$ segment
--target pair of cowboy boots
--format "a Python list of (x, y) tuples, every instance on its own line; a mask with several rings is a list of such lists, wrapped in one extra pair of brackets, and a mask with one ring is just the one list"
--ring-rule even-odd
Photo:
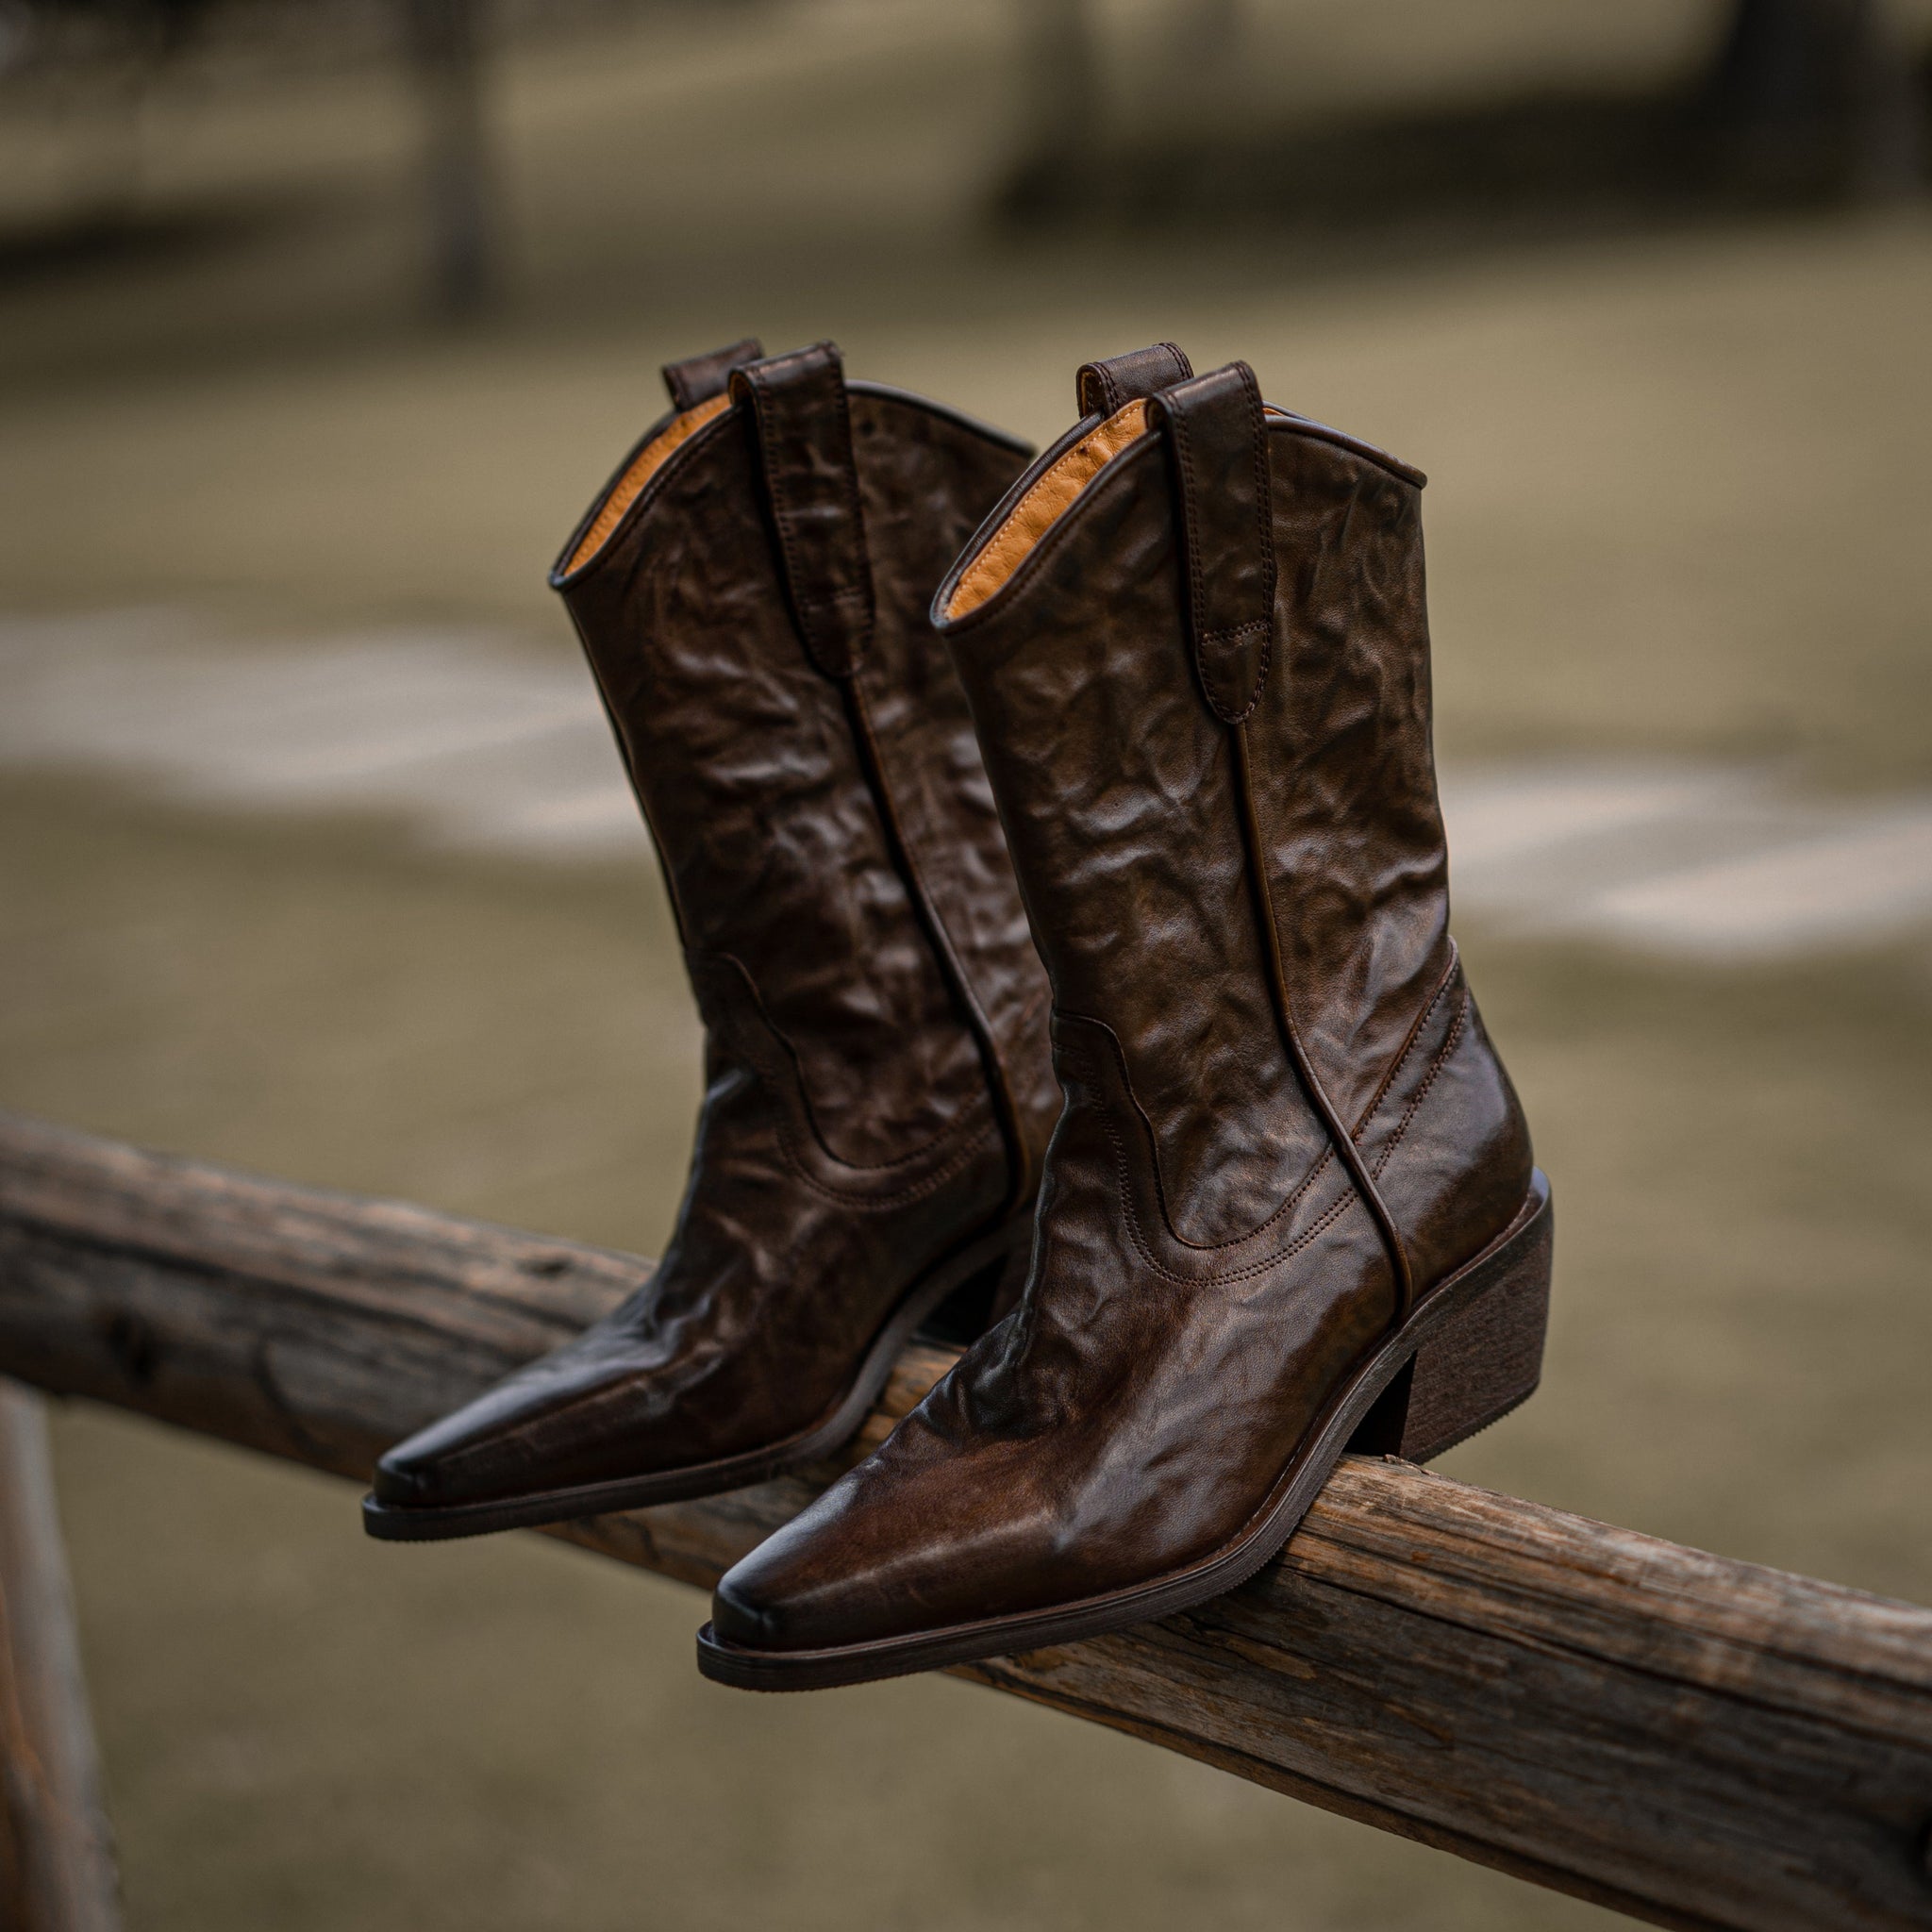
[(698, 1653), (708, 1676), (761, 1690), (837, 1685), (1061, 1642), (1178, 1610), (1236, 1585), (1280, 1548), (1347, 1447), (1428, 1458), (1524, 1400), (1539, 1374), (1550, 1271), (1550, 1191), (1447, 935), (1446, 854), (1434, 777), (1417, 472), (1348, 436), (1263, 404), (1244, 363), (1199, 376), (1168, 343), (1081, 370), (1078, 424), (1027, 468), (1022, 444), (922, 398), (845, 378), (830, 344), (769, 359), (750, 341), (665, 372), (674, 401), (574, 536), (554, 576), (577, 624), (658, 847), (707, 1030), (708, 1091), (677, 1232), (650, 1283), (603, 1323), (385, 1457), (366, 1513), (375, 1535), (427, 1539), (558, 1520), (722, 1491), (810, 1461), (855, 1434), (907, 1336), (938, 1311), (984, 1333), (887, 1441), (722, 1579)]

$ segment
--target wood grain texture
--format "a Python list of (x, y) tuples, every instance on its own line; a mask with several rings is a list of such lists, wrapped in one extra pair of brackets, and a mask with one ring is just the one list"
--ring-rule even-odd
[[(1228, 1597), (1157, 1624), (959, 1674), (1164, 1745), (1284, 1792), (1663, 1925), (1705, 1928), (1932, 1928), (1932, 1611), (1700, 1553), (1462, 1485), (1398, 1461), (1346, 1458), (1282, 1557)], [(649, 1263), (574, 1244), (247, 1177), (0, 1115), (0, 1371), (357, 1477), (381, 1448), (583, 1325), (643, 1278)], [(830, 1478), (831, 1465), (803, 1479), (565, 1527), (569, 1540), (704, 1588)], [(844, 1463), (882, 1437), (953, 1357), (915, 1345)]]
[(115, 1932), (120, 1924), (118, 1889), (52, 1482), (42, 1399), (32, 1391), (0, 1380), (0, 1924), (15, 1932)]

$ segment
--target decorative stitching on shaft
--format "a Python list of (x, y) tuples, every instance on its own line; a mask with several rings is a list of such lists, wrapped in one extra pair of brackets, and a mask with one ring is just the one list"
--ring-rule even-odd
[(1454, 1023), (1433, 1060), (1429, 1073), (1419, 1090), (1411, 1098), (1393, 1135), (1376, 1158), (1372, 1173), (1378, 1178), (1387, 1166), (1460, 1039), (1470, 1011), (1470, 996), (1466, 988)]
[(1124, 1092), (1153, 1148), (1152, 1166), (1154, 1185), (1166, 1233), (1178, 1245), (1195, 1253), (1209, 1254), (1234, 1247), (1257, 1239), (1300, 1202), (1333, 1157), (1333, 1148), (1327, 1149), (1265, 1220), (1240, 1234), (1217, 1242), (1196, 1242), (1181, 1235), (1174, 1225), (1154, 1126), (1136, 1091), (1120, 1038), (1107, 1023), (1082, 1014), (1063, 1013), (1060, 1017), (1100, 1030), (1107, 1035)]
[(1378, 1084), (1374, 1095), (1358, 1117), (1351, 1137), (1359, 1141), (1387, 1094), (1399, 1076), (1402, 1069), (1422, 1040), (1429, 1019), (1454, 983), (1459, 963), (1459, 950), (1451, 938), (1449, 963), (1424, 1008), (1411, 1025), (1399, 1053)]

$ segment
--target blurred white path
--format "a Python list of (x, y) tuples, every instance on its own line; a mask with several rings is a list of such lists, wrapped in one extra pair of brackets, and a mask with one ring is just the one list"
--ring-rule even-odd
[[(90, 771), (185, 801), (251, 811), (373, 812), (398, 816), (428, 845), (569, 862), (641, 855), (645, 839), (587, 671), (570, 657), (540, 658), (490, 634), (421, 627), (266, 645), (219, 640), (180, 612), (138, 610), (77, 617), (0, 618), (0, 767)], [(1570, 757), (1444, 773), (1457, 912), (1523, 932), (1582, 936), (1654, 952), (1724, 959), (1785, 956), (1872, 942), (1932, 923), (1932, 796), (1835, 802), (1800, 796), (1751, 768)]]

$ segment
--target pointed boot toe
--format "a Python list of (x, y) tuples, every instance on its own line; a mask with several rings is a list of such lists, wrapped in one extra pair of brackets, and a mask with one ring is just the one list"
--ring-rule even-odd
[[(997, 1430), (977, 1429), (972, 1413), (981, 1392), (972, 1378), (956, 1369), (883, 1446), (727, 1572), (714, 1591), (712, 1620), (699, 1635), (699, 1664), (706, 1676), (758, 1690), (824, 1688), (941, 1666), (962, 1657), (990, 1655), (977, 1627), (989, 1613), (1013, 1620), (1011, 1649), (1052, 1641), (1053, 1606), (1097, 1588), (1095, 1562), (1120, 1541), (1119, 1527), (1094, 1523), (1077, 1536), (1035, 1458)], [(966, 1361), (995, 1362), (1018, 1339), (1010, 1326), (984, 1340)]]
[(643, 1424), (648, 1405), (622, 1399), (624, 1378), (593, 1332), (518, 1373), (389, 1450), (377, 1463), (364, 1506), (364, 1525), (372, 1536), (390, 1541), (439, 1540), (555, 1519), (555, 1510), (584, 1516), (611, 1506), (611, 1480), (635, 1475), (650, 1461)]
[[(475, 1533), (491, 1525), (477, 1518), (446, 1513), (488, 1510), (514, 1492), (514, 1427), (497, 1422), (471, 1427), (468, 1411), (458, 1412), (389, 1450), (375, 1467), (365, 1505), (365, 1522), (370, 1533), (385, 1540), (410, 1540), (408, 1524), (439, 1525), (442, 1534)], [(466, 1519), (474, 1526), (459, 1533), (454, 1524)]]
[(721, 1581), (713, 1595), (711, 1627), (720, 1642), (759, 1650), (793, 1651), (809, 1647), (808, 1619), (799, 1616), (801, 1595), (787, 1586), (790, 1582), (779, 1565), (752, 1563), (749, 1558)]
[[(931, 1611), (935, 1590), (943, 1593), (945, 1558), (909, 1533), (911, 1525), (894, 1519), (874, 1541), (875, 1561), (856, 1557), (851, 1523), (838, 1521), (834, 1515), (789, 1526), (735, 1565), (714, 1589), (711, 1620), (700, 1637), (700, 1659), (707, 1674), (763, 1689), (756, 1665), (759, 1657), (782, 1656), (790, 1667), (773, 1689), (811, 1688), (844, 1681), (839, 1662), (856, 1641), (875, 1648), (917, 1632)], [(747, 1659), (752, 1675), (733, 1677), (729, 1659)], [(812, 1686), (793, 1681), (801, 1666), (812, 1672)]]
[(783, 1653), (793, 1657), (843, 1642), (856, 1631), (876, 1638), (893, 1634), (893, 1601), (904, 1593), (890, 1572), (921, 1561), (921, 1544), (907, 1533), (889, 1497), (885, 1521), (867, 1507), (866, 1495), (841, 1483), (735, 1564), (717, 1584), (703, 1644), (724, 1652)]
[(505, 1486), (500, 1466), (510, 1459), (505, 1453), (516, 1433), (519, 1420), (513, 1410), (506, 1414), (505, 1395), (511, 1392), (511, 1385), (500, 1385), (481, 1398), (440, 1419), (391, 1449), (377, 1462), (365, 1509), (373, 1534), (391, 1535), (390, 1523), (410, 1513), (460, 1508), (494, 1501)]
[[(879, 1661), (908, 1637), (914, 1643), (947, 1585), (945, 1572), (954, 1554), (920, 1538), (893, 1497), (872, 1523), (853, 1522), (855, 1499), (849, 1490), (838, 1489), (735, 1565), (714, 1590), (711, 1619), (698, 1637), (699, 1664), (705, 1675), (742, 1688), (782, 1690), (824, 1688), (895, 1673)], [(924, 1668), (915, 1657), (898, 1669)], [(860, 1668), (847, 1668), (856, 1650)]]
[(447, 1499), (435, 1457), (424, 1457), (417, 1452), (414, 1438), (386, 1453), (377, 1464), (371, 1482), (370, 1500), (380, 1510), (433, 1507)]

